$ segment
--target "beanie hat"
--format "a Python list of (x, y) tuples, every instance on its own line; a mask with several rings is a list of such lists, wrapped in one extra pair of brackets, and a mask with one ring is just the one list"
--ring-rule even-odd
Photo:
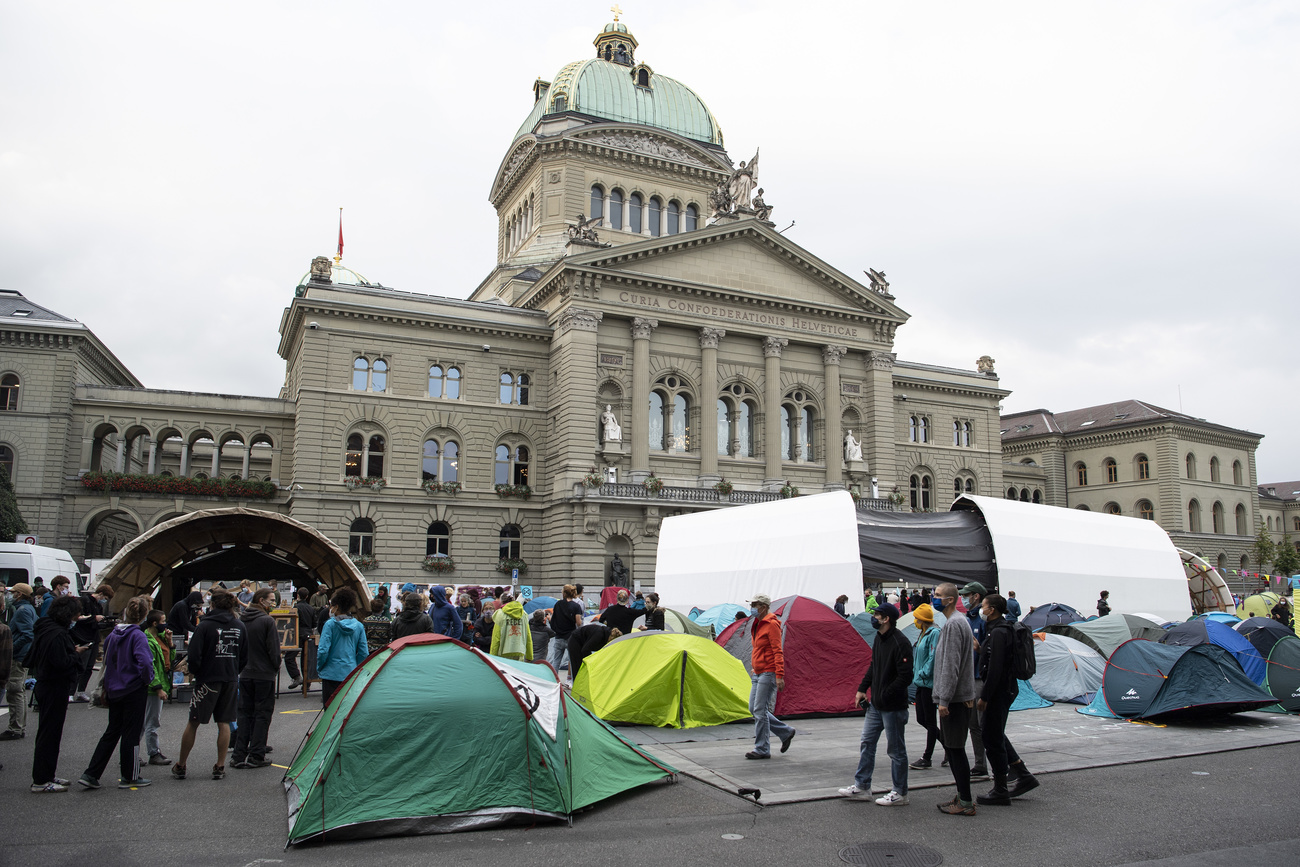
[(934, 620), (934, 614), (933, 609), (929, 603), (923, 603), (914, 609), (913, 614), (915, 621), (933, 624)]

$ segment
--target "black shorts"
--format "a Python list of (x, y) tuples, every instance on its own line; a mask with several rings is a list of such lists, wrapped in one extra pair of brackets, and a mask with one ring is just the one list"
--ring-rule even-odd
[(233, 682), (218, 682), (209, 684), (195, 683), (189, 713), (189, 721), (201, 724), (206, 724), (213, 720), (219, 723), (229, 723), (236, 720), (237, 712), (237, 684)]

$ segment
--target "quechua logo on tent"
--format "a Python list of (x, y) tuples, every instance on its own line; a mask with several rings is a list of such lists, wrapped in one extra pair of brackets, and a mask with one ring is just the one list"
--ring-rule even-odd
[(1121, 700), (1135, 700), (1141, 698), (1135, 689), (1130, 688), (1125, 694), (1121, 696)]

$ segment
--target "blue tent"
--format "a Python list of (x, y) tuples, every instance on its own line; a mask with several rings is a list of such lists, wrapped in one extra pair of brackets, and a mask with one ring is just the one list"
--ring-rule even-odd
[(1233, 626), (1242, 621), (1234, 615), (1223, 612), (1214, 611), (1198, 615), (1195, 619), (1211, 621)]
[(1010, 709), (1012, 711), (1028, 710), (1052, 706), (1052, 702), (1044, 699), (1037, 693), (1028, 681), (1018, 680), (1019, 691), (1018, 695)]
[(523, 606), (526, 613), (530, 614), (539, 609), (548, 609), (553, 608), (558, 601), (556, 598), (548, 596), (535, 597), (527, 602)]
[(1169, 719), (1256, 710), (1273, 705), (1274, 697), (1245, 676), (1232, 654), (1214, 643), (1175, 646), (1134, 638), (1117, 648), (1107, 663), (1101, 687), (1088, 706), (1078, 709), (1079, 713), (1108, 718), (1141, 719)]
[(1085, 616), (1070, 606), (1060, 603), (1049, 603), (1038, 607), (1020, 619), (1023, 623), (1033, 631), (1041, 631), (1046, 625), (1063, 625), (1085, 620)]
[(721, 634), (724, 629), (734, 621), (736, 612), (743, 612), (748, 616), (751, 612), (751, 607), (732, 603), (722, 603), (705, 610), (693, 619), (702, 626), (712, 627), (715, 635)]
[(1250, 641), (1227, 624), (1208, 619), (1193, 619), (1169, 629), (1159, 641), (1163, 644), (1174, 646), (1191, 646), (1208, 643), (1222, 647), (1234, 656), (1245, 673), (1256, 684), (1264, 685), (1267, 670), (1266, 658)]

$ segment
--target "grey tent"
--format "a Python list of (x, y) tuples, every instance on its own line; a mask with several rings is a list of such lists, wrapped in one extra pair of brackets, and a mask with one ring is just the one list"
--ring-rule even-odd
[(1103, 617), (1067, 624), (1047, 626), (1042, 631), (1072, 638), (1085, 644), (1102, 654), (1103, 658), (1109, 658), (1116, 648), (1130, 639), (1137, 638), (1159, 641), (1166, 632), (1145, 618), (1134, 615), (1112, 614)]
[(1051, 701), (1087, 701), (1100, 687), (1107, 659), (1094, 648), (1073, 638), (1062, 635), (1038, 633), (1034, 643), (1036, 666), (1036, 673), (1029, 683), (1042, 697)]

